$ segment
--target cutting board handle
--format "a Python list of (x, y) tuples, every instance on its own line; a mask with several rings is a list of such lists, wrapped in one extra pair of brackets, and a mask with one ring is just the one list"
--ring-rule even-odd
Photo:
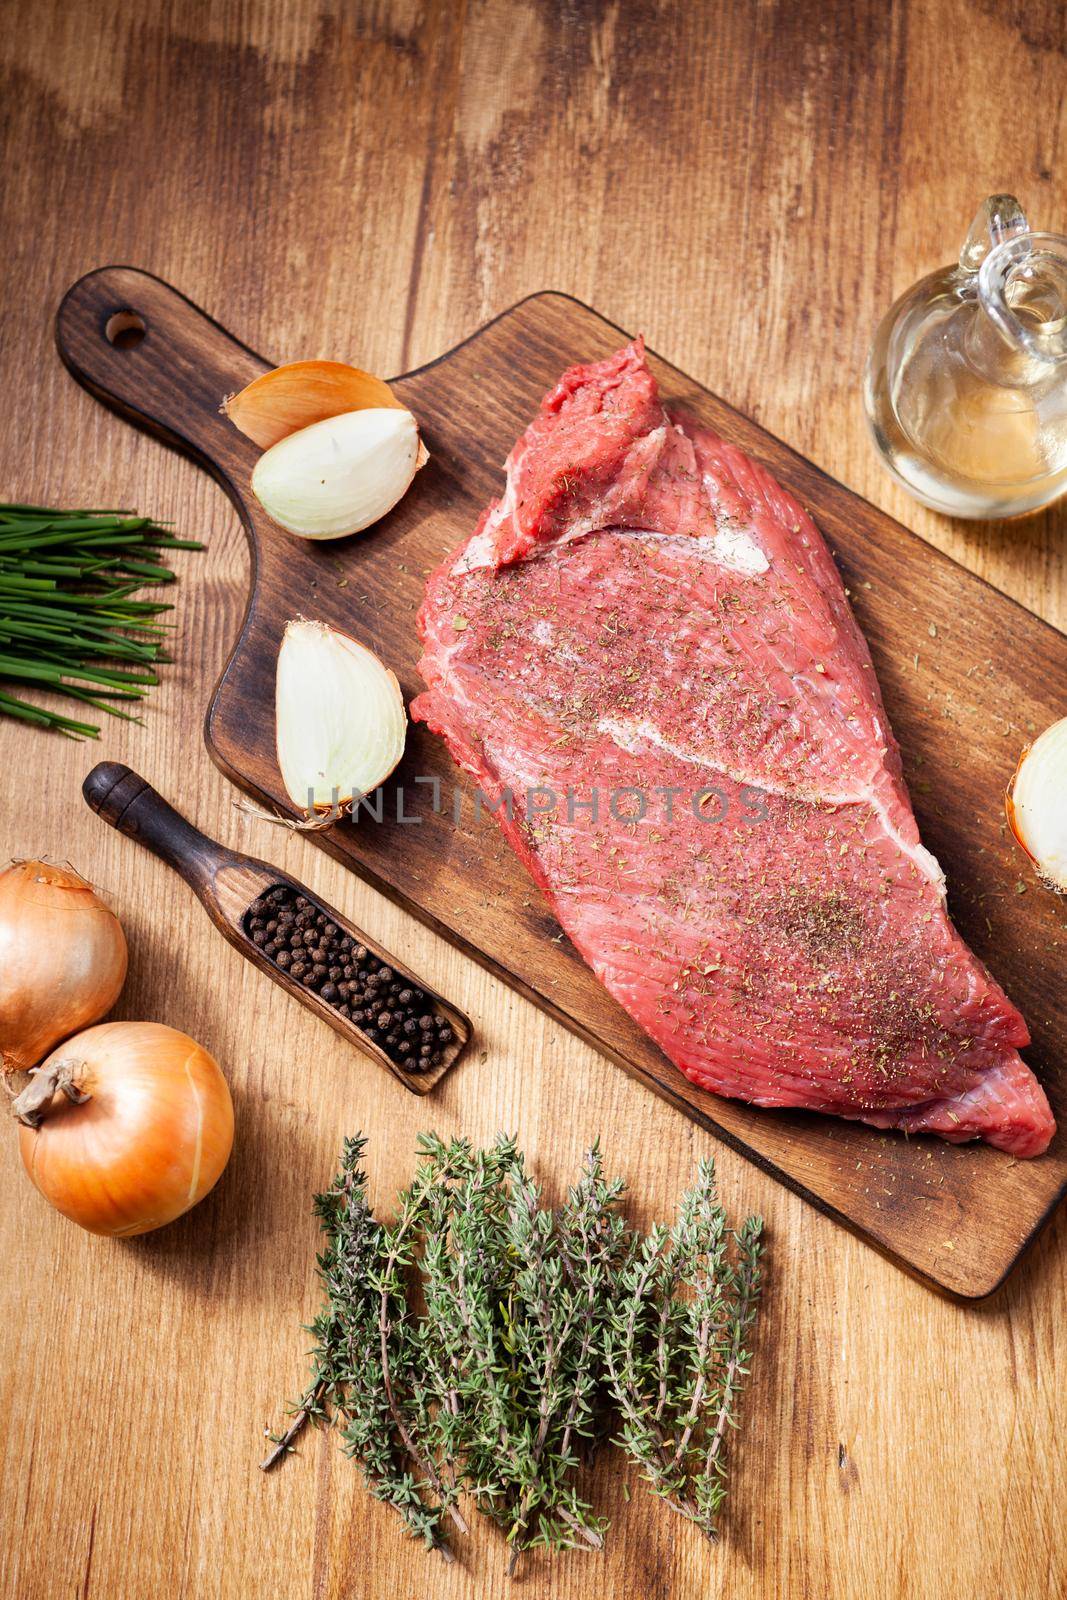
[(75, 378), (103, 403), (173, 447), (193, 457), (222, 483), (247, 518), (250, 511), (244, 491), (258, 451), (219, 411), (224, 398), (267, 369), (263, 361), (182, 294), (150, 273), (126, 266), (106, 266), (88, 274), (76, 282), (62, 299), (55, 322), (58, 353)]
[(93, 767), (83, 782), (83, 795), (90, 808), (118, 831), (142, 844), (179, 873), (198, 893), (211, 888), (216, 873), (221, 867), (233, 864), (237, 858), (198, 830), (167, 802), (149, 783), (124, 764), (116, 762), (102, 762)]

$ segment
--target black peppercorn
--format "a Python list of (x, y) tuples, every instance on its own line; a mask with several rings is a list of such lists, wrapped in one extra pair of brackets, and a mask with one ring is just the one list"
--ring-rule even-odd
[(454, 1039), (454, 1030), (426, 993), (343, 931), (326, 910), (284, 884), (267, 890), (246, 912), (244, 926), (253, 943), (293, 979), (318, 996), (410, 1072), (424, 1072), (441, 1063), (444, 1048)]

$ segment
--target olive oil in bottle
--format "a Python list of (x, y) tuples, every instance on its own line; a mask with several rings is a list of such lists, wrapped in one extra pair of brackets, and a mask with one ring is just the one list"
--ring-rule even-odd
[(923, 278), (893, 305), (876, 332), (865, 372), (864, 399), (876, 447), (897, 479), (922, 502), (949, 515), (977, 518), (1012, 517), (1039, 509), (1067, 491), (1067, 238), (1031, 231), (1020, 204), (1011, 196), (994, 196), (981, 207), (957, 263)]

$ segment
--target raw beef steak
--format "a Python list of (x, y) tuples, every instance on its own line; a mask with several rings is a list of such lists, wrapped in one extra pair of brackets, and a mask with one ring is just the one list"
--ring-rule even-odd
[(509, 457), (505, 496), (489, 507), (474, 533), (431, 577), (419, 619), (426, 686), (411, 712), (444, 736), (456, 761), (473, 776), (570, 939), (612, 994), (690, 1079), (711, 1091), (767, 1106), (802, 1107), (955, 1141), (979, 1138), (1022, 1157), (1042, 1153), (1055, 1129), (1045, 1094), (1017, 1052), (1029, 1039), (1022, 1017), (955, 931), (946, 913), (942, 872), (921, 844), (871, 661), (828, 550), (810, 518), (759, 464), (709, 432), (664, 411), (639, 341), (600, 363), (567, 371)]

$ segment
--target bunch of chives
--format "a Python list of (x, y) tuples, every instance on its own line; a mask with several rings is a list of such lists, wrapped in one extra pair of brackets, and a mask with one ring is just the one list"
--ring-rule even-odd
[(122, 704), (139, 701), (158, 680), (156, 666), (169, 660), (163, 645), (171, 624), (159, 620), (171, 605), (132, 598), (145, 583), (169, 583), (176, 575), (160, 561), (160, 551), (204, 548), (197, 542), (176, 539), (151, 519), (116, 510), (55, 510), (22, 504), (0, 504), (0, 712), (75, 737), (98, 737), (100, 725), (24, 700), (14, 690), (30, 685), (128, 720), (140, 720)]

